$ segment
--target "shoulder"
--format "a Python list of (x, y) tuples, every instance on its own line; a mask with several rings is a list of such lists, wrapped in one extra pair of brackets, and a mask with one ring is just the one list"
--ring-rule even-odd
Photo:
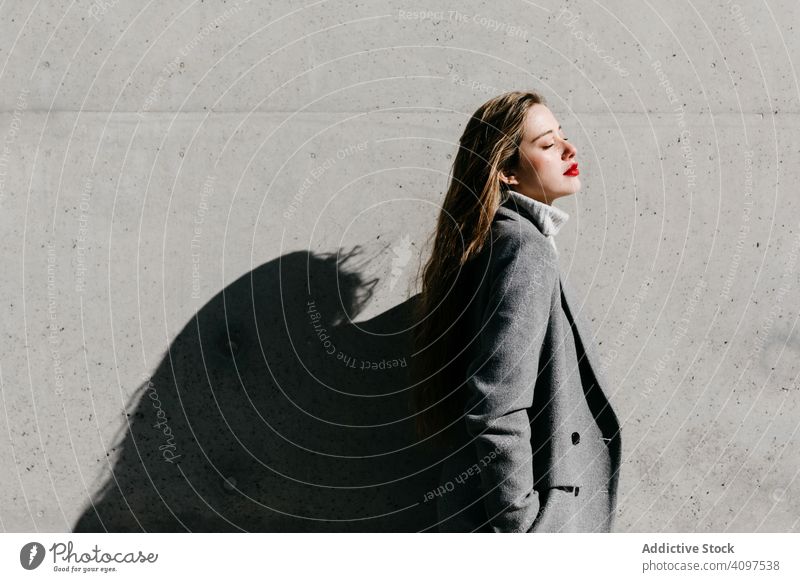
[(490, 263), (504, 262), (513, 259), (520, 262), (521, 266), (530, 266), (535, 265), (548, 271), (558, 273), (558, 258), (555, 250), (545, 235), (527, 218), (501, 205), (496, 212), (491, 225), (491, 232), (483, 250), (488, 253)]
[(559, 268), (557, 255), (549, 241), (530, 220), (501, 206), (493, 219), (490, 232), (480, 252), (470, 266), (471, 279), (479, 286), (485, 286), (497, 293), (527, 297), (532, 293), (546, 289), (552, 292), (557, 289), (559, 278)]

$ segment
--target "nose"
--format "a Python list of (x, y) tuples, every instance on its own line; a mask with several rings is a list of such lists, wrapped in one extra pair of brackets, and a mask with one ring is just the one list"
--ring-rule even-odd
[(571, 142), (567, 141), (563, 141), (564, 145), (564, 149), (562, 155), (562, 159), (570, 159), (574, 158), (577, 153), (577, 149)]

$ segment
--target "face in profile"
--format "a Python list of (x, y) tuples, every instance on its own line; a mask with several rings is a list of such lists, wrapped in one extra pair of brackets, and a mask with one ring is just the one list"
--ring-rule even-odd
[(517, 167), (503, 174), (501, 178), (513, 190), (547, 204), (552, 203), (555, 199), (576, 193), (581, 187), (577, 165), (576, 148), (568, 141), (557, 120), (547, 106), (540, 104), (534, 104), (527, 111), (525, 120), (523, 137), (519, 147), (519, 162)]

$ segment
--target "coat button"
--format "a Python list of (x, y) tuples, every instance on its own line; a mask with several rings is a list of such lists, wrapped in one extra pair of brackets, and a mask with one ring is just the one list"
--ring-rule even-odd
[(577, 445), (580, 441), (580, 436), (578, 432), (573, 432), (571, 436), (572, 443), (573, 445)]

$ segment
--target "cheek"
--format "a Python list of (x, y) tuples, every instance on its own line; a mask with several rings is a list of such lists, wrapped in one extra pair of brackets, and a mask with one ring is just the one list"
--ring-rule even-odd
[(562, 166), (560, 159), (551, 154), (549, 150), (527, 151), (524, 157), (525, 161), (524, 166), (524, 172), (532, 177), (542, 178), (546, 176), (557, 175), (561, 175), (560, 167)]
[(563, 165), (560, 159), (557, 155), (551, 155), (549, 152), (544, 155), (540, 156), (536, 162), (537, 171), (543, 175), (559, 175), (562, 173), (561, 166)]
[(533, 171), (540, 175), (546, 174), (551, 171), (553, 164), (549, 157), (543, 153), (538, 153), (532, 155), (529, 159), (529, 168)]
[(539, 170), (542, 166), (542, 159), (541, 152), (534, 150), (528, 150), (523, 154), (524, 164), (523, 164), (528, 171), (535, 170)]

